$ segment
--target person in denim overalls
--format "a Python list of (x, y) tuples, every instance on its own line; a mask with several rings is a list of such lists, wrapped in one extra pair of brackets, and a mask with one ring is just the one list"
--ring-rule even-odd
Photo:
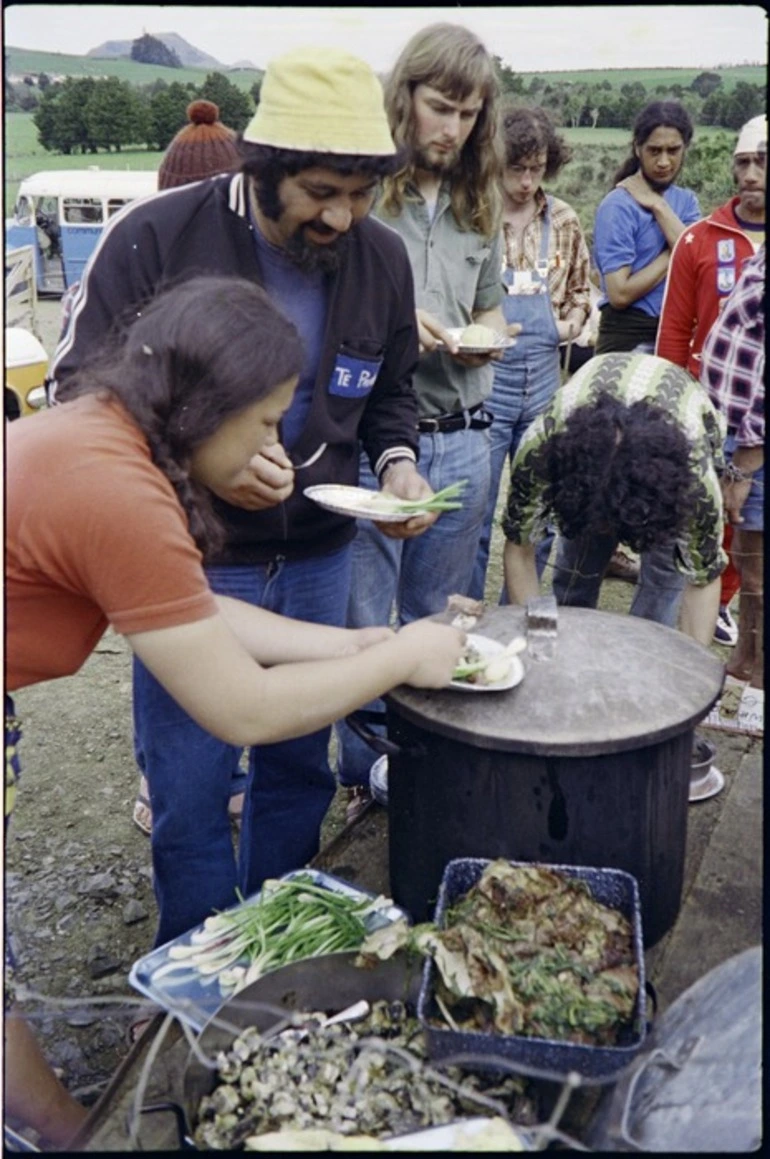
[[(505, 251), (502, 278), (508, 292), (502, 306), (507, 323), (518, 322), (522, 328), (514, 343), (496, 364), (492, 394), (488, 404), (494, 418), (491, 430), (491, 475), (487, 510), (470, 592), (474, 598), (483, 598), (494, 515), (506, 456), (512, 460), (525, 429), (544, 408), (560, 384), (560, 344), (578, 336), (590, 311), (589, 255), (578, 218), (567, 204), (543, 192), (540, 183), (544, 177), (554, 177), (571, 154), (563, 139), (557, 136), (545, 110), (519, 108), (509, 110), (503, 120), (506, 166), (503, 182)], [(540, 577), (548, 560), (553, 536), (546, 528), (537, 550), (537, 570)]]

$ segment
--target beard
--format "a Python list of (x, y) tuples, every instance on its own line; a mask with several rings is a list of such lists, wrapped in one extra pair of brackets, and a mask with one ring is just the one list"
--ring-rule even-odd
[[(305, 235), (306, 225), (312, 225), (317, 232), (325, 232), (323, 223), (307, 223), (298, 228), (292, 236), (281, 247), (288, 260), (303, 272), (311, 274), (319, 272), (326, 275), (334, 274), (338, 270), (349, 243), (349, 233), (341, 234), (334, 241), (325, 245), (312, 242)], [(259, 208), (266, 217), (273, 221), (279, 221), (285, 209), (278, 192), (278, 180), (271, 182), (252, 181), (251, 188)]]
[[(303, 225), (284, 243), (283, 252), (295, 267), (306, 273), (321, 273), (327, 275), (333, 274), (338, 270), (349, 245), (349, 233), (340, 234), (333, 242), (323, 245), (312, 242), (306, 238)], [(320, 229), (315, 224), (314, 229)]]
[(415, 169), (439, 175), (443, 175), (454, 171), (457, 167), (460, 155), (460, 150), (456, 149), (440, 154), (432, 155), (427, 151), (415, 146), (412, 152), (412, 162)]

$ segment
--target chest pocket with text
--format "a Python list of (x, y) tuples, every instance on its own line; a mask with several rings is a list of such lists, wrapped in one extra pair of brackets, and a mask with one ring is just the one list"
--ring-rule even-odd
[(338, 351), (328, 384), (328, 393), (342, 398), (359, 399), (369, 394), (375, 385), (383, 360), (381, 354), (359, 353), (348, 347), (343, 346)]

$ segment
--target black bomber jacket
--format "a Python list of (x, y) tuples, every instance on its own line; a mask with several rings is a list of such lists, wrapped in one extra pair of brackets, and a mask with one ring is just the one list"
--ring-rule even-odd
[[(418, 455), (417, 404), (411, 381), (418, 355), (412, 275), (406, 248), (396, 232), (370, 216), (352, 228), (341, 266), (332, 281), (323, 353), (318, 368), (311, 410), (293, 453), (302, 462), (323, 443), (329, 444), (319, 461), (302, 471), (301, 482), (287, 501), (274, 508), (251, 513), (216, 499), (216, 507), (228, 530), (228, 543), (217, 563), (263, 563), (278, 557), (296, 559), (325, 553), (343, 546), (355, 533), (355, 520), (325, 511), (304, 496), (302, 488), (322, 482), (357, 483), (361, 446), (375, 470), (384, 453), (405, 447)], [(67, 397), (63, 384), (119, 320), (125, 320), (165, 284), (196, 274), (233, 274), (260, 282), (261, 278), (248, 211), (244, 176), (221, 176), (142, 198), (130, 203), (107, 225), (74, 297), (69, 318), (54, 355), (49, 384), (50, 401)], [(342, 387), (350, 365), (364, 368), (364, 393), (350, 396)]]

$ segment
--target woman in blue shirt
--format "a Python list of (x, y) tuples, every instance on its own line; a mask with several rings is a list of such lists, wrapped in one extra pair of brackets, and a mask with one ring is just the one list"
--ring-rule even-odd
[(683, 106), (674, 101), (658, 101), (645, 106), (637, 116), (633, 124), (632, 152), (615, 175), (614, 187), (598, 206), (594, 227), (594, 262), (601, 276), (600, 322), (596, 354), (635, 350), (653, 353), (671, 250), (685, 228), (702, 217), (695, 193), (674, 184), (680, 173), (693, 133), (692, 121)]

